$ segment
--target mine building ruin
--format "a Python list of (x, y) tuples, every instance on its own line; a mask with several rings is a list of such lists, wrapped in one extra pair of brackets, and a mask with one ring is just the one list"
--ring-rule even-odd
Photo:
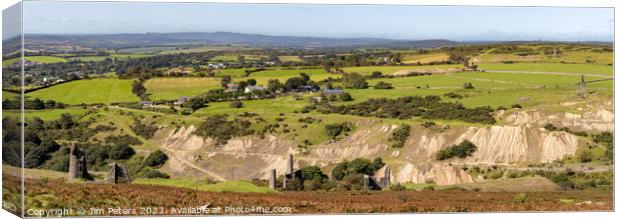
[(70, 145), (70, 158), (69, 167), (68, 180), (82, 179), (85, 180), (94, 180), (90, 175), (87, 170), (86, 155), (84, 151), (74, 144)]
[(114, 184), (121, 183), (130, 183), (131, 181), (126, 168), (122, 165), (120, 165), (116, 163), (110, 163), (109, 166), (108, 174), (105, 181), (108, 183)]

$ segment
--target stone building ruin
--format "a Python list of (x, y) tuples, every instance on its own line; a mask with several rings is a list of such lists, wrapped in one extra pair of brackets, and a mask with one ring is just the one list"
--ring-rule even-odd
[(110, 163), (108, 172), (105, 182), (114, 184), (121, 183), (129, 183), (132, 181), (131, 180), (127, 172), (127, 169), (123, 166), (116, 163)]
[(84, 151), (74, 144), (70, 146), (70, 155), (69, 153), (70, 158), (69, 167), (68, 180), (74, 180), (78, 179), (89, 180), (94, 180), (90, 175), (87, 170), (86, 155)]

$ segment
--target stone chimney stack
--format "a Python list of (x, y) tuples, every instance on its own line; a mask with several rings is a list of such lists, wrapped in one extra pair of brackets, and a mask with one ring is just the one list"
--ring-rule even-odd
[(287, 171), (290, 176), (293, 177), (294, 173), (294, 164), (293, 155), (291, 154), (289, 154), (288, 161), (288, 171)]
[(272, 189), (276, 189), (276, 171), (275, 169), (271, 169), (270, 171), (269, 182), (269, 187)]

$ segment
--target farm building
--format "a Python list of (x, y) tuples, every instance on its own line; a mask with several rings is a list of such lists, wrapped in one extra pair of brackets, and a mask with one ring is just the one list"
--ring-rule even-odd
[(151, 107), (155, 104), (151, 101), (140, 101), (139, 104), (144, 107)]
[(323, 89), (322, 92), (323, 94), (328, 95), (335, 95), (339, 94), (344, 93), (344, 90), (340, 89)]
[(180, 96), (177, 101), (174, 102), (174, 105), (181, 105), (188, 101), (190, 101), (188, 100), (192, 98), (193, 97), (185, 96)]
[(245, 89), (244, 93), (251, 93), (255, 91), (265, 91), (265, 87), (258, 85), (254, 86), (249, 86), (245, 87)]
[(226, 92), (235, 92), (239, 91), (240, 85), (235, 83), (230, 83), (226, 85), (225, 93)]

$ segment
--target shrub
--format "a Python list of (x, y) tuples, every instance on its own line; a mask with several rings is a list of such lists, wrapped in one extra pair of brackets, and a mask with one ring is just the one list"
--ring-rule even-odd
[(243, 136), (253, 134), (254, 132), (250, 127), (252, 122), (242, 119), (236, 119), (233, 121), (228, 121), (228, 115), (224, 114), (222, 115), (215, 115), (207, 117), (199, 126), (195, 132), (197, 135), (208, 138), (209, 137), (213, 138), (221, 144), (225, 144), (227, 141), (233, 137)]
[(581, 153), (580, 152), (579, 158), (580, 162), (585, 163), (591, 162), (593, 158), (593, 156), (591, 152), (589, 151), (585, 151)]
[(546, 123), (548, 124), (545, 124), (544, 128), (549, 131), (553, 131), (557, 130), (557, 126), (556, 128), (553, 124), (550, 123)]
[(343, 92), (344, 93), (340, 93), (338, 96), (341, 101), (352, 101), (353, 99), (351, 95), (349, 93)]
[(410, 136), (411, 127), (408, 125), (404, 124), (400, 126), (392, 133), (392, 135), (389, 140), (393, 142), (392, 147), (396, 148), (400, 148), (404, 146), (404, 144), (409, 136)]
[(451, 147), (444, 149), (441, 150), (437, 153), (436, 158), (438, 160), (442, 160), (449, 159), (453, 157), (464, 158), (468, 156), (471, 156), (477, 149), (475, 145), (471, 142), (467, 140), (463, 140), (462, 142), (457, 145), (452, 145)]
[(466, 89), (474, 89), (474, 87), (472, 83), (470, 82), (466, 82), (465, 84), (464, 82), (463, 88)]
[(368, 84), (363, 76), (357, 73), (344, 73), (342, 79), (344, 88), (362, 89), (366, 89), (368, 86)]
[(347, 132), (351, 130), (351, 125), (352, 124), (344, 122), (346, 123), (337, 123), (329, 124), (325, 125), (325, 133), (332, 138), (335, 138), (342, 134)]
[(127, 145), (114, 145), (116, 146), (112, 146), (110, 149), (109, 155), (110, 159), (119, 160), (123, 159), (127, 159), (134, 155), (135, 153), (134, 149), (130, 147)]
[(163, 165), (168, 159), (168, 156), (160, 150), (157, 150), (153, 152), (149, 154), (149, 155), (144, 161), (144, 165), (154, 167)]
[(139, 174), (139, 176), (146, 178), (160, 178), (167, 179), (171, 177), (167, 174), (151, 168), (149, 167), (144, 167)]
[(462, 99), (463, 97), (462, 95), (452, 92), (450, 92), (443, 95), (449, 98), (453, 98), (454, 100), (454, 98), (458, 99)]
[(393, 87), (391, 83), (389, 83), (382, 81), (380, 81), (376, 83), (373, 87), (375, 89), (393, 89)]
[(233, 108), (241, 108), (243, 107), (243, 103), (240, 101), (233, 101), (230, 103), (230, 107)]
[(519, 104), (514, 104), (510, 106), (512, 107), (510, 108), (515, 108), (520, 109), (523, 107)]

